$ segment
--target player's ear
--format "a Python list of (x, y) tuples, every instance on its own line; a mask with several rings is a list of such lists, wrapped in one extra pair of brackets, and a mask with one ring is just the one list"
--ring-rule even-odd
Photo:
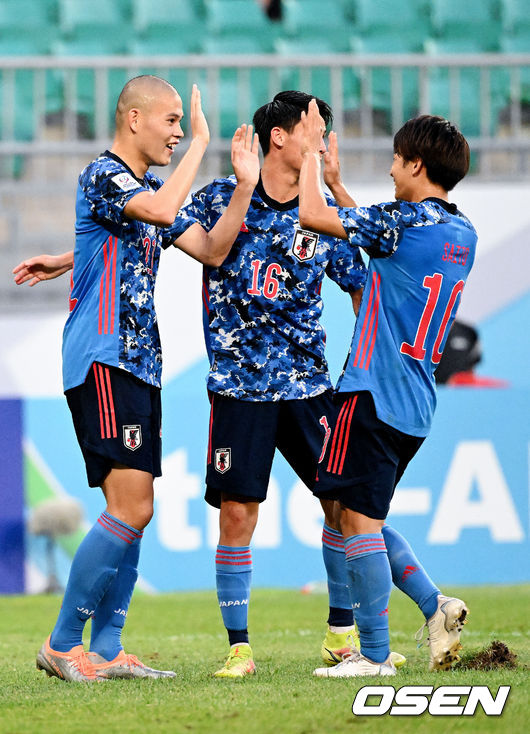
[(128, 113), (128, 121), (130, 129), (134, 132), (136, 132), (138, 127), (140, 112), (138, 108), (131, 108)]
[(281, 127), (277, 126), (271, 129), (271, 143), (275, 145), (275, 146), (279, 148), (283, 147), (285, 139), (285, 131)]
[(417, 176), (423, 171), (421, 170), (425, 171), (425, 167), (423, 162), (421, 158), (416, 158), (411, 161), (411, 165), (412, 167), (411, 171), (413, 176)]

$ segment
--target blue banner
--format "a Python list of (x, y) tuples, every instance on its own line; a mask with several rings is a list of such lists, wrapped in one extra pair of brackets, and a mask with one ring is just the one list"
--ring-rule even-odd
[(24, 589), (24, 496), (22, 446), (22, 402), (18, 400), (0, 400), (0, 593), (22, 593)]
[[(393, 503), (389, 523), (405, 534), (437, 584), (512, 583), (530, 580), (528, 526), (528, 416), (530, 412), (530, 389), (493, 390), (440, 388), (439, 403), (432, 432), (402, 478)], [(163, 477), (155, 482), (155, 515), (143, 539), (140, 572), (144, 587), (158, 590), (207, 589), (215, 586), (214, 553), (218, 535), (218, 511), (207, 506), (203, 499), (209, 408), (205, 390), (199, 389), (207, 367), (204, 362), (174, 380), (163, 389), (164, 439)], [(322, 514), (320, 506), (280, 456), (275, 459), (267, 501), (261, 506), (259, 523), (252, 541), (255, 586), (301, 587), (310, 582), (325, 580), (321, 551)], [(65, 400), (31, 400), (27, 402), (28, 459), (42, 467), (50, 485), (83, 501), (90, 526), (105, 506), (101, 491), (87, 486), (81, 453), (77, 445)], [(68, 565), (66, 557), (61, 567), (66, 572)], [(42, 429), (53, 424), (53, 432)]]

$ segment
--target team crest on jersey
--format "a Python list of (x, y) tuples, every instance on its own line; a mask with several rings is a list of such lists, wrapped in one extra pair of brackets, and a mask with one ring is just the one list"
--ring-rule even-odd
[(142, 440), (141, 425), (123, 425), (123, 440), (125, 447), (133, 451), (139, 448), (142, 444)]
[(215, 469), (220, 473), (224, 473), (231, 468), (231, 448), (221, 448), (215, 450), (214, 463)]
[(140, 184), (127, 172), (123, 172), (116, 175), (111, 179), (116, 185), (124, 191), (127, 192), (136, 188), (141, 188)]
[(310, 231), (300, 230), (296, 230), (292, 247), (292, 252), (301, 263), (314, 257), (316, 251), (316, 247), (319, 239), (319, 235)]

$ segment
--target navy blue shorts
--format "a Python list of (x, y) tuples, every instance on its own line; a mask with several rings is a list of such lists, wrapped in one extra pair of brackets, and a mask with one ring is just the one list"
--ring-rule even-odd
[(112, 467), (117, 464), (151, 473), (154, 477), (161, 476), (161, 406), (160, 389), (143, 382), (127, 371), (98, 363), (93, 363), (83, 384), (66, 391), (65, 395), (71, 412), (78, 441), (84, 457), (89, 487), (100, 486)]
[(211, 404), (205, 500), (215, 507), (220, 507), (222, 493), (234, 495), (241, 501), (264, 501), (266, 496), (275, 449), (279, 450), (303, 482), (311, 489), (315, 481), (317, 468), (325, 440), (330, 434), (328, 421), (333, 408), (330, 390), (317, 396), (304, 399), (263, 402), (257, 401), (245, 401), (217, 394), (211, 394)]
[(318, 468), (318, 476), (313, 491), (320, 499), (337, 499), (345, 506), (370, 518), (385, 520), (395, 488), (409, 463), (425, 439), (407, 435), (378, 419), (372, 396), (368, 391), (355, 393), (338, 393), (335, 397), (335, 416), (332, 427), (332, 434), (323, 458)]

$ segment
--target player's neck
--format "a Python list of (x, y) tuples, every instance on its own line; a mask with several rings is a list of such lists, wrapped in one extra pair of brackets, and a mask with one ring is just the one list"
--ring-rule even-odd
[(144, 159), (142, 155), (137, 151), (115, 139), (111, 148), (110, 151), (124, 161), (133, 172), (138, 179), (143, 179), (149, 167), (148, 163)]
[(283, 203), (290, 201), (299, 195), (299, 173), (282, 165), (281, 162), (272, 160), (268, 155), (264, 161), (261, 171), (261, 178), (265, 191), (270, 198), (278, 202)]
[(448, 192), (442, 187), (427, 180), (420, 185), (416, 187), (412, 193), (411, 201), (420, 202), (429, 198), (437, 198), (448, 202), (449, 200)]

